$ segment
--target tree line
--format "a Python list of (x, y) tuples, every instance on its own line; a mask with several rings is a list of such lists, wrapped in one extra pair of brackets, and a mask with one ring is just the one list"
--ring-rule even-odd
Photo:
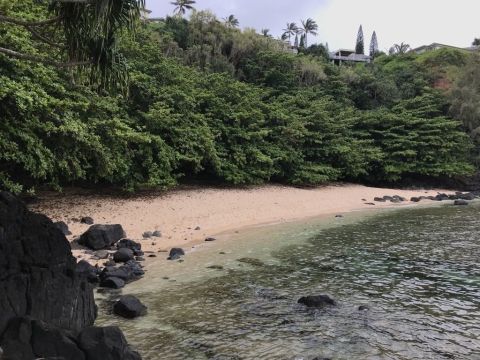
[[(465, 101), (474, 110), (479, 99), (470, 75), (476, 74), (475, 61), (467, 54), (446, 49), (419, 56), (413, 54), (379, 55), (374, 64), (336, 67), (326, 60), (324, 49), (316, 45), (308, 46), (297, 55), (287, 52), (283, 43), (250, 30), (239, 30), (232, 18), (220, 20), (212, 12), (194, 12), (189, 20), (179, 16), (168, 17), (158, 22), (131, 22), (121, 15), (121, 31), (115, 32), (115, 43), (80, 49), (85, 53), (109, 50), (100, 57), (103, 65), (114, 66), (121, 64), (125, 82), (109, 73), (102, 73), (98, 64), (81, 65), (73, 71), (41, 61), (31, 61), (6, 54), (0, 55), (0, 186), (16, 192), (32, 190), (39, 186), (59, 187), (73, 184), (89, 186), (96, 184), (121, 187), (131, 191), (144, 187), (170, 188), (178, 183), (196, 181), (241, 185), (276, 182), (306, 186), (342, 180), (370, 183), (391, 183), (416, 178), (443, 178), (470, 174), (475, 171), (479, 121), (473, 111), (461, 106)], [(0, 21), (0, 47), (58, 62), (82, 61), (81, 57), (62, 48), (52, 54), (52, 45), (42, 41), (29, 27)], [(64, 22), (66, 14), (57, 20), (55, 10), (33, 0), (21, 0), (0, 6), (0, 14), (11, 19), (26, 19), (37, 22), (47, 19)], [(56, 26), (40, 30), (62, 46), (68, 43), (69, 36)], [(95, 9), (86, 9), (82, 16), (92, 17)], [(111, 8), (107, 16), (122, 14)], [(135, 34), (128, 30), (135, 25)]]

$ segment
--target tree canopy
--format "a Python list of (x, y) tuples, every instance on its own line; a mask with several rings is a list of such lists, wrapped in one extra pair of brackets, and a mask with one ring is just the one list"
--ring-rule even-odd
[[(469, 103), (472, 109), (476, 107), (475, 62), (462, 52), (439, 51), (420, 56), (410, 53), (399, 56), (379, 55), (373, 63), (338, 67), (327, 61), (324, 45), (308, 46), (298, 54), (293, 54), (283, 41), (264, 36), (251, 29), (240, 30), (218, 20), (212, 12), (193, 12), (189, 20), (175, 15), (159, 21), (140, 23), (135, 35), (123, 30), (116, 39), (116, 51), (124, 57), (129, 80), (125, 94), (96, 90), (80, 81), (73, 83), (68, 69), (0, 54), (0, 187), (19, 192), (46, 186), (58, 189), (62, 186), (96, 184), (119, 187), (131, 191), (146, 187), (169, 188), (183, 182), (202, 181), (236, 185), (260, 184), (271, 181), (306, 186), (341, 180), (369, 183), (392, 183), (413, 177), (440, 178), (470, 174), (475, 170), (473, 159), (478, 147), (475, 139), (476, 119), (469, 110), (460, 108), (462, 103)], [(0, 23), (0, 47), (59, 61), (68, 61), (62, 50), (55, 51), (24, 26)], [(1, 8), (6, 16), (27, 21), (40, 21), (58, 13), (32, 0), (20, 0)], [(66, 41), (66, 36), (56, 29), (54, 41)]]

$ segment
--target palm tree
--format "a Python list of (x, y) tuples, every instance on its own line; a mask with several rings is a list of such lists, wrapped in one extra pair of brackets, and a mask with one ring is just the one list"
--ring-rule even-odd
[(299, 30), (298, 26), (294, 23), (293, 22), (291, 23), (287, 23), (287, 25), (285, 29), (283, 29), (284, 33), (282, 35), (282, 39), (284, 40), (288, 38), (289, 43), (291, 43), (291, 37), (297, 34), (298, 34)]
[(311, 34), (315, 36), (317, 35), (318, 25), (313, 19), (309, 18), (305, 21), (302, 20), (302, 28), (299, 30), (304, 34), (305, 44), (305, 49), (308, 45), (307, 44), (307, 38), (308, 34)]
[(270, 33), (269, 34), (270, 30), (271, 29), (263, 29), (262, 28), (261, 33), (264, 37), (272, 37)]
[[(116, 40), (123, 29), (133, 30), (145, 7), (145, 0), (96, 0), (95, 2), (82, 0), (76, 0), (39, 2), (40, 4), (45, 3), (45, 10), (52, 18), (33, 21), (29, 19), (15, 18), (0, 14), (0, 25), (21, 26), (42, 42), (53, 49), (60, 49), (58, 58), (54, 55), (47, 57), (20, 52), (0, 46), (0, 52), (8, 56), (26, 61), (42, 63), (57, 67), (79, 69), (80, 77), (88, 69), (90, 83), (100, 90), (110, 86), (123, 86), (127, 79), (126, 66), (116, 44)], [(56, 29), (48, 35), (45, 35), (48, 29)], [(58, 42), (58, 38), (64, 38), (63, 42)]]
[(230, 15), (226, 18), (223, 19), (226, 26), (230, 28), (235, 28), (239, 26), (239, 21), (233, 14), (231, 15)]
[(180, 16), (185, 14), (187, 10), (194, 10), (194, 9), (193, 5), (197, 2), (194, 0), (176, 0), (170, 3), (175, 6), (174, 13), (175, 15)]
[(394, 54), (402, 55), (406, 53), (411, 49), (410, 45), (407, 44), (403, 42), (399, 44), (395, 44), (390, 48), (389, 52), (392, 56)]

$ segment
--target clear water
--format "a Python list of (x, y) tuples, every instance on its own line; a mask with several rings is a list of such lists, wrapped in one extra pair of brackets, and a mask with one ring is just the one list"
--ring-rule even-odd
[[(145, 359), (312, 359), (316, 357), (336, 359), (480, 359), (480, 205), (462, 208), (450, 206), (395, 211), (357, 219), (351, 215), (336, 222), (344, 225), (331, 227), (333, 221), (280, 226), (257, 229), (237, 235), (238, 239), (223, 240), (188, 254), (184, 263), (153, 262), (149, 265), (147, 277), (124, 291), (136, 294), (149, 308), (149, 316), (138, 320), (125, 321), (103, 312), (98, 323), (119, 325), (125, 332), (129, 341), (139, 349)], [(298, 298), (304, 295), (328, 293), (340, 303), (337, 307), (324, 310), (309, 310), (297, 304)], [(370, 310), (359, 312), (359, 305), (366, 305)], [(224, 268), (206, 268), (213, 264)]]

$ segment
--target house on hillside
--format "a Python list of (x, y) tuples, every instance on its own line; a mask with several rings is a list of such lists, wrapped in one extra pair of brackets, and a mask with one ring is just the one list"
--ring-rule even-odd
[(343, 49), (338, 50), (330, 53), (329, 57), (333, 64), (337, 65), (341, 65), (344, 63), (371, 63), (371, 57), (367, 55), (359, 54), (355, 54), (355, 50)]
[(468, 48), (462, 48), (454, 46), (443, 44), (437, 43), (433, 43), (429, 45), (424, 45), (411, 50), (411, 52), (413, 52), (419, 55), (420, 54), (430, 51), (439, 50), (437, 49), (447, 48), (457, 50), (471, 51), (471, 52), (475, 51), (479, 51), (480, 47), (476, 46), (466, 47)]

